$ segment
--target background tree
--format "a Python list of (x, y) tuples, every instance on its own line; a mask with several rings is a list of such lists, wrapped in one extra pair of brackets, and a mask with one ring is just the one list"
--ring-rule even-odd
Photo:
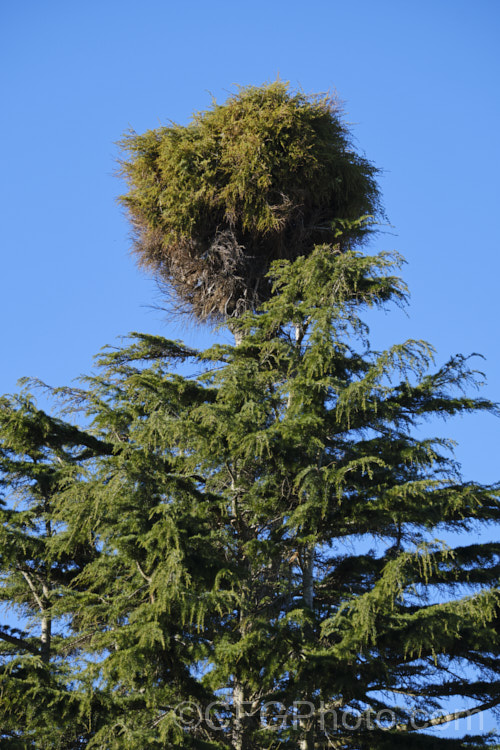
[(98, 553), (94, 537), (68, 536), (68, 528), (58, 522), (55, 512), (59, 495), (69, 486), (77, 482), (95, 456), (106, 452), (107, 446), (83, 431), (38, 409), (29, 394), (23, 393), (16, 397), (0, 399), (0, 487), (3, 497), (0, 510), (0, 601), (15, 611), (23, 627), (0, 626), (0, 728), (1, 746), (7, 748), (77, 748), (92, 722), (92, 706), (83, 706), (77, 686), (82, 677), (73, 661), (78, 657), (84, 637), (77, 626), (78, 612), (70, 608), (77, 576)]
[(376, 168), (355, 152), (337, 100), (327, 96), (310, 96), (290, 91), (288, 85), (278, 81), (267, 86), (242, 88), (223, 104), (196, 115), (188, 126), (170, 125), (141, 134), (131, 133), (122, 143), (126, 156), (121, 166), (130, 190), (120, 199), (130, 214), (135, 234), (139, 263), (166, 281), (182, 306), (200, 320), (224, 319), (254, 307), (267, 298), (270, 291), (266, 277), (271, 261), (310, 253), (317, 243), (337, 241), (338, 227), (346, 227), (345, 243), (363, 240), (369, 225), (353, 224), (360, 216), (380, 214), (379, 192), (375, 180)]

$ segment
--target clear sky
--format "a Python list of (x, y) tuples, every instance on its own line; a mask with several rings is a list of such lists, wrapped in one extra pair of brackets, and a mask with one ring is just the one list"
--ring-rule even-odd
[[(65, 384), (90, 369), (94, 353), (130, 330), (158, 333), (200, 345), (211, 340), (210, 330), (188, 328), (185, 320), (167, 320), (153, 307), (161, 303), (154, 283), (138, 271), (131, 256), (127, 222), (115, 200), (123, 187), (116, 176), (117, 141), (128, 127), (140, 132), (174, 120), (185, 125), (193, 111), (209, 107), (213, 96), (221, 103), (237, 84), (261, 84), (278, 76), (309, 93), (337, 89), (360, 150), (384, 171), (380, 180), (391, 231), (378, 237), (373, 249), (399, 250), (409, 262), (403, 273), (413, 295), (407, 316), (397, 311), (378, 318), (372, 327), (376, 345), (387, 345), (410, 337), (427, 339), (436, 346), (440, 363), (453, 353), (483, 352), (488, 397), (500, 401), (498, 205), (500, 109), (499, 78), (500, 3), (495, 0), (376, 0), (255, 0), (246, 4), (228, 0), (162, 0), (6, 1), (0, 7), (1, 90), (2, 94), (0, 198), (2, 213), (0, 284), (1, 355), (0, 393), (14, 391), (18, 377), (34, 374), (52, 384)], [(487, 416), (461, 419), (444, 431), (461, 442), (457, 452), (467, 477), (487, 482), (499, 479), (498, 456), (500, 421)]]

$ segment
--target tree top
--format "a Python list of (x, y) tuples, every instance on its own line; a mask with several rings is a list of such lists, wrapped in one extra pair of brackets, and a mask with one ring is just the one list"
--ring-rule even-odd
[[(214, 102), (210, 109), (195, 114), (188, 125), (169, 124), (140, 135), (132, 131), (120, 142), (124, 152), (122, 168), (129, 190), (119, 198), (131, 217), (139, 263), (171, 287), (181, 306), (200, 320), (216, 320), (238, 315), (267, 299), (270, 291), (266, 275), (273, 260), (308, 255), (316, 244), (338, 242), (339, 230), (365, 215), (378, 216), (381, 211), (379, 190), (375, 178), (378, 170), (364, 157), (356, 153), (338, 101), (330, 95), (309, 95), (291, 90), (289, 84), (278, 81), (259, 87), (241, 87), (221, 105)], [(360, 224), (345, 233), (345, 241), (351, 245), (366, 237), (368, 226)]]

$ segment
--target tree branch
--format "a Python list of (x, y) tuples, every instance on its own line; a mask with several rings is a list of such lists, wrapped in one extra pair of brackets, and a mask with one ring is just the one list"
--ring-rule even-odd
[(34, 655), (39, 655), (38, 649), (28, 643), (24, 639), (18, 638), (7, 633), (0, 629), (0, 639), (1, 639), (10, 644), (18, 647), (28, 651)]
[(395, 726), (397, 731), (416, 731), (443, 724), (450, 722), (450, 721), (462, 719), (492, 708), (500, 703), (500, 697), (495, 697), (497, 698), (471, 709), (465, 709), (448, 714), (439, 716), (417, 724), (419, 726), (414, 726), (415, 722)]
[(24, 570), (20, 570), (21, 573), (27, 582), (30, 589), (34, 597), (37, 604), (42, 612), (47, 608), (45, 607), (42, 600), (38, 594), (34, 585), (34, 584), (28, 574)]
[(136, 566), (140, 574), (147, 582), (151, 584), (152, 580), (152, 576), (148, 576), (143, 570), (140, 565), (140, 564), (136, 559)]

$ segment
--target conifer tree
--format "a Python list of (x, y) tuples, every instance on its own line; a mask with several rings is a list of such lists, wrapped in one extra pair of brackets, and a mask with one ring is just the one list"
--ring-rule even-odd
[[(98, 552), (91, 538), (75, 540), (69, 537), (67, 528), (58, 523), (55, 513), (58, 497), (65, 487), (75, 482), (91, 459), (108, 449), (94, 437), (38, 409), (29, 394), (25, 392), (14, 398), (3, 397), (0, 401), (0, 489), (8, 501), (2, 500), (0, 542), (0, 600), (18, 615), (22, 628), (0, 624), (0, 737), (4, 748), (68, 749), (79, 747), (81, 733), (86, 734), (79, 693), (75, 688), (80, 677), (70, 663), (79, 653), (81, 634), (75, 636), (78, 613), (67, 608), (77, 576)], [(70, 614), (70, 629), (63, 617)]]
[[(499, 544), (481, 536), (499, 522), (499, 487), (462, 481), (449, 440), (418, 436), (416, 430), (426, 419), (480, 411), (497, 412), (494, 403), (469, 394), (482, 380), (467, 358), (458, 355), (436, 369), (430, 345), (411, 340), (379, 352), (371, 349), (365, 311), (405, 302), (406, 289), (396, 274), (398, 256), (363, 254), (358, 247), (370, 227), (361, 215), (380, 208), (373, 167), (350, 149), (346, 131), (329, 103), (289, 93), (283, 84), (241, 91), (228, 105), (200, 115), (189, 128), (172, 127), (129, 139), (131, 160), (124, 165), (132, 191), (124, 198), (137, 225), (141, 260), (163, 274), (198, 319), (220, 319), (235, 334), (238, 346), (218, 345), (201, 352), (157, 336), (136, 333), (129, 345), (104, 351), (80, 389), (55, 389), (74, 411), (74, 423), (46, 415), (25, 397), (0, 403), (0, 467), (5, 498), (1, 564), (3, 601), (34, 617), (23, 632), (2, 627), (2, 743), (11, 748), (270, 750), (389, 750), (396, 747), (453, 750), (496, 748), (494, 737), (437, 738), (426, 730), (499, 705)], [(22, 490), (22, 506), (12, 507), (13, 493)], [(16, 704), (21, 689), (31, 700)]]
[[(481, 377), (459, 356), (433, 371), (431, 347), (413, 340), (378, 353), (370, 349), (362, 309), (404, 299), (404, 287), (391, 270), (394, 259), (322, 246), (306, 257), (273, 265), (273, 297), (255, 313), (246, 313), (237, 323), (244, 333), (240, 346), (218, 345), (202, 353), (158, 337), (140, 335), (128, 346), (101, 355), (100, 370), (75, 397), (91, 419), (86, 440), (95, 440), (91, 471), (73, 473), (51, 514), (69, 540), (92, 539), (98, 552), (76, 567), (68, 592), (62, 587), (58, 611), (72, 615), (73, 639), (81, 639), (78, 659), (71, 663), (80, 716), (92, 703), (93, 713), (81, 746), (100, 748), (328, 748), (470, 748), (494, 747), (487, 738), (438, 739), (425, 730), (468, 713), (500, 705), (498, 670), (498, 543), (463, 537), (455, 547), (438, 540), (448, 531), (479, 530), (499, 521), (498, 488), (462, 481), (446, 440), (414, 437), (414, 428), (426, 418), (495, 409), (491, 402), (465, 394)], [(188, 359), (191, 376), (181, 374), (174, 365)]]

